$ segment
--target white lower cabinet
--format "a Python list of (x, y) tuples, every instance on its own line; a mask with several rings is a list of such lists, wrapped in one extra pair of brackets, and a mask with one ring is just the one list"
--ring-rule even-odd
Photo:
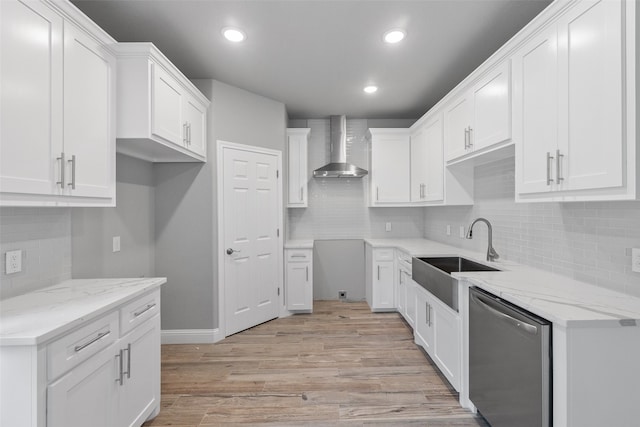
[(365, 265), (366, 299), (372, 311), (395, 311), (396, 307), (395, 296), (396, 292), (395, 287), (395, 273), (394, 248), (372, 248), (368, 243), (365, 247)]
[(288, 310), (293, 311), (312, 312), (313, 304), (313, 270), (312, 261), (313, 253), (312, 249), (286, 249), (285, 254), (286, 266), (285, 270), (286, 298), (286, 305)]
[(453, 387), (459, 392), (461, 381), (461, 322), (459, 314), (417, 284), (415, 297), (417, 311), (416, 324), (414, 331), (415, 342), (423, 347)]
[(406, 283), (406, 299), (404, 315), (405, 319), (409, 325), (415, 329), (416, 316), (416, 286), (418, 286), (411, 278), (410, 274)]
[[(15, 427), (87, 427), (139, 426), (160, 412), (160, 290), (155, 290), (112, 310), (40, 345), (10, 346), (1, 347), (2, 371), (2, 412), (0, 416), (0, 424)], [(14, 397), (6, 396), (9, 386), (15, 390)], [(124, 324), (123, 319), (132, 319), (128, 324)], [(27, 387), (14, 387), (23, 382)]]

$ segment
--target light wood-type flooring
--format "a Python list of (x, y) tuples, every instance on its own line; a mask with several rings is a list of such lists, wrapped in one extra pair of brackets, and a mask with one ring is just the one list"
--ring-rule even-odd
[(330, 426), (340, 424), (355, 426), (381, 425), (448, 426), (488, 426), (482, 419), (459, 407), (456, 393), (441, 376), (422, 350), (414, 344), (411, 330), (397, 313), (371, 313), (367, 304), (363, 302), (315, 301), (313, 314), (302, 314), (272, 321), (227, 338), (215, 344), (162, 346), (162, 398), (160, 415), (143, 426), (183, 426), (250, 425)]

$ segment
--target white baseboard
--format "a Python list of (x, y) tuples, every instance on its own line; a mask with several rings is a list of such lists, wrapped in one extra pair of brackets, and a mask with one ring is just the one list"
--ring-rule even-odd
[(170, 330), (161, 330), (161, 344), (206, 344), (218, 342), (224, 338), (217, 327), (216, 329), (192, 329)]

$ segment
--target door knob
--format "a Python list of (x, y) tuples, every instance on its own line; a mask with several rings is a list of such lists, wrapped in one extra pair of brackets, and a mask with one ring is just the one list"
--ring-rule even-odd
[(242, 252), (239, 250), (235, 250), (231, 248), (228, 248), (226, 251), (226, 252), (228, 255), (232, 255), (235, 252)]

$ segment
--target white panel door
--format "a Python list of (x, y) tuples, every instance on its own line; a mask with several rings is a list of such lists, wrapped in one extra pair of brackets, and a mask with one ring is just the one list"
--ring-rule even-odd
[(277, 317), (279, 312), (278, 301), (279, 276), (278, 271), (279, 262), (277, 233), (279, 218), (277, 164), (276, 156), (227, 147), (223, 147), (223, 154), (223, 240), (226, 253), (224, 274), (226, 335), (230, 335)]
[(151, 129), (152, 133), (168, 141), (181, 146), (186, 145), (186, 135), (185, 122), (182, 116), (183, 90), (177, 82), (157, 64), (152, 64), (152, 73), (153, 77), (152, 90), (152, 118)]
[(553, 26), (533, 39), (520, 49), (513, 57), (514, 82), (513, 87), (514, 111), (514, 140), (516, 147), (516, 184), (518, 193), (523, 194), (550, 191), (554, 158), (557, 147), (558, 105), (557, 70), (558, 58), (556, 26)]
[(622, 6), (620, 1), (603, 0), (597, 1), (585, 1), (570, 12), (559, 25), (560, 71), (560, 106), (559, 151), (561, 155), (557, 180), (564, 190), (575, 190), (622, 186), (623, 180), (622, 107), (623, 103), (622, 42)]
[(76, 196), (112, 197), (114, 193), (115, 159), (115, 138), (112, 111), (113, 102), (112, 93), (114, 86), (113, 74), (115, 69), (115, 58), (105, 52), (103, 47), (81, 30), (68, 23), (64, 30), (64, 150), (66, 155), (67, 171), (66, 175), (67, 191)]
[(60, 161), (55, 159), (62, 155), (62, 89), (63, 69), (62, 18), (40, 2), (2, 1), (0, 3), (0, 94), (1, 98), (0, 131), (0, 191), (5, 192), (41, 194), (57, 194), (61, 188), (55, 183), (60, 180)]

